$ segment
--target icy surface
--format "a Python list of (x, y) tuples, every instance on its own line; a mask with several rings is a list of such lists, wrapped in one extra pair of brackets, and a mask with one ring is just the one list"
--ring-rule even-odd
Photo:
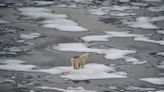
[(2, 65), (0, 65), (0, 69), (5, 70), (16, 71), (20, 71), (37, 72), (42, 72), (52, 74), (58, 74), (59, 77), (72, 80), (80, 80), (97, 79), (114, 78), (127, 78), (127, 74), (126, 72), (116, 71), (114, 66), (107, 66), (103, 64), (97, 64), (95, 63), (87, 64), (83, 67), (85, 68), (81, 68), (77, 70), (73, 69), (73, 67), (71, 66), (65, 66), (55, 67), (47, 69), (39, 69), (37, 66), (24, 64), (25, 63), (24, 61), (9, 59), (2, 59), (1, 58), (0, 63), (2, 63)]
[(131, 63), (135, 65), (138, 64), (144, 64), (148, 62), (149, 61), (144, 60), (146, 61), (141, 61), (135, 58), (131, 57), (126, 57), (125, 60), (126, 62)]
[(159, 68), (164, 69), (164, 61), (162, 61), (156, 66)]
[(20, 34), (20, 38), (24, 40), (28, 40), (37, 38), (41, 36), (41, 34), (39, 33), (31, 33), (29, 34)]
[(56, 45), (58, 46), (53, 46), (52, 49), (62, 51), (66, 51), (81, 52), (91, 52), (105, 55), (104, 57), (107, 59), (116, 59), (125, 58), (126, 55), (136, 53), (136, 51), (132, 50), (124, 50), (112, 48), (108, 49), (103, 49), (89, 48), (84, 44), (82, 43), (62, 43), (60, 44)]
[(162, 31), (157, 31), (157, 33), (162, 34), (164, 34), (164, 30), (160, 30)]
[(164, 56), (164, 52), (158, 52), (157, 55), (159, 55)]
[(8, 21), (0, 20), (0, 24), (10, 23)]
[(157, 85), (164, 85), (164, 78), (162, 77), (160, 78), (144, 78), (140, 79), (140, 80), (151, 83)]
[(141, 91), (147, 92), (145, 91), (154, 91), (156, 89), (154, 88), (150, 88), (138, 87), (130, 86), (126, 89), (130, 90)]
[(91, 90), (87, 90), (82, 87), (69, 87), (66, 89), (58, 88), (54, 87), (42, 86), (41, 87), (37, 87), (37, 88), (49, 90), (54, 90), (62, 92), (96, 92), (98, 91)]
[(66, 19), (69, 17), (63, 14), (58, 14), (52, 13), (54, 12), (50, 10), (45, 8), (28, 7), (26, 7), (24, 8), (19, 8), (18, 10), (22, 12), (19, 14), (23, 15), (28, 16), (32, 18), (38, 19), (39, 18), (44, 18), (45, 20), (40, 23), (42, 23), (42, 27), (51, 28), (52, 28), (62, 31), (69, 31), (74, 32), (89, 31), (83, 27), (80, 26), (80, 25), (73, 21), (69, 19)]
[(48, 1), (33, 1), (38, 5), (47, 5), (54, 4), (56, 2)]
[(156, 90), (158, 91), (154, 91), (157, 92), (164, 92), (164, 90)]
[[(36, 66), (33, 65), (27, 65), (22, 63), (25, 63), (24, 61), (20, 61), (20, 60), (14, 60), (14, 59), (0, 59), (0, 63), (4, 64), (4, 65), (0, 65), (0, 69), (2, 69), (2, 70), (11, 70), (11, 71), (31, 71), (32, 69), (35, 68)], [(23, 65), (22, 64), (23, 64)]]
[(141, 34), (133, 34), (128, 31), (122, 32), (110, 31), (106, 31), (104, 35), (93, 35), (81, 37), (81, 39), (85, 41), (85, 42), (98, 41), (109, 41), (109, 38), (116, 37), (132, 37), (134, 41), (140, 41), (154, 43), (162, 45), (164, 45), (164, 40), (156, 40), (150, 39), (150, 38), (145, 36)]

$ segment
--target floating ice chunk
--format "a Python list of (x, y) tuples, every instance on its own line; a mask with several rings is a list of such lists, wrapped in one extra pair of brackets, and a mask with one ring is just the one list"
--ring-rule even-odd
[(130, 86), (126, 89), (130, 90), (141, 91), (154, 91), (156, 89), (154, 88), (150, 88), (138, 87)]
[(132, 5), (137, 6), (143, 6), (144, 7), (149, 5), (147, 3), (143, 3), (131, 2)]
[(29, 34), (20, 34), (20, 38), (24, 40), (29, 40), (37, 38), (41, 36), (41, 34), (39, 33), (31, 33)]
[(23, 49), (19, 47), (10, 47), (8, 50), (12, 52), (19, 52), (23, 51)]
[(83, 69), (76, 70), (72, 70), (71, 68), (71, 70), (67, 69), (65, 69), (70, 71), (64, 75), (61, 75), (60, 77), (73, 80), (82, 80), (95, 79), (99, 79), (114, 78), (127, 78), (127, 73), (123, 72), (118, 72), (114, 70), (114, 67), (106, 66), (102, 64), (89, 64), (85, 65)]
[(42, 86), (41, 87), (37, 87), (37, 88), (49, 90), (54, 90), (64, 92), (96, 92), (98, 91), (91, 90), (87, 90), (82, 87), (69, 87), (66, 89), (58, 88), (54, 87)]
[(141, 9), (139, 7), (135, 6), (120, 6), (114, 5), (116, 6), (112, 6), (112, 10), (121, 11), (130, 10), (137, 9)]
[(0, 69), (5, 70), (18, 71), (30, 71), (34, 68), (37, 66), (31, 65), (24, 65), (26, 64), (22, 65), (22, 64), (26, 62), (18, 60), (10, 59), (0, 59), (0, 63), (4, 64), (5, 65), (0, 65)]
[(164, 56), (164, 52), (158, 52), (157, 55), (159, 55)]
[(34, 1), (34, 3), (36, 3), (38, 5), (47, 5), (54, 4), (56, 2), (48, 1)]
[(89, 35), (91, 36), (87, 36), (81, 37), (81, 39), (87, 42), (96, 41), (110, 41), (107, 39), (111, 36), (107, 35)]
[(153, 22), (158, 21), (164, 21), (164, 16), (160, 16), (156, 17), (153, 17), (149, 20)]
[(38, 72), (42, 72), (52, 74), (58, 74), (59, 77), (72, 80), (81, 80), (96, 79), (113, 78), (127, 78), (127, 74), (126, 72), (116, 71), (114, 66), (107, 66), (103, 64), (95, 64), (97, 63), (87, 64), (84, 66), (85, 67), (77, 70), (73, 69), (73, 67), (71, 66), (65, 66), (55, 67), (47, 69), (40, 69), (37, 67), (33, 65), (22, 64), (26, 62), (23, 61), (10, 59), (1, 59), (0, 62), (4, 65), (0, 65), (0, 69), (5, 70), (15, 71)]
[(149, 11), (156, 12), (164, 11), (164, 6), (160, 6), (158, 7), (152, 7), (148, 8)]
[(164, 78), (162, 77), (158, 78), (144, 78), (140, 79), (140, 80), (151, 83), (157, 85), (164, 85)]
[(117, 0), (120, 2), (130, 2), (130, 0)]
[(162, 34), (164, 34), (164, 30), (160, 31), (157, 31), (157, 33)]
[(8, 21), (0, 20), (0, 24), (4, 24), (9, 23)]
[(159, 68), (164, 69), (164, 61), (160, 62), (157, 66)]
[(66, 51), (81, 52), (91, 52), (100, 54), (104, 54), (106, 56), (103, 56), (107, 59), (116, 59), (125, 58), (126, 55), (136, 53), (136, 51), (132, 50), (122, 50), (113, 48), (107, 49), (103, 49), (89, 48), (85, 45), (82, 43), (62, 43), (56, 46), (53, 46), (52, 49), (62, 51)]
[(79, 32), (84, 31), (88, 31), (87, 29), (81, 26), (77, 23), (71, 20), (67, 19), (69, 17), (63, 14), (54, 14), (51, 10), (44, 8), (43, 8), (27, 7), (25, 8), (24, 8), (17, 9), (22, 12), (20, 14), (34, 18), (44, 18), (45, 20), (40, 23), (42, 23), (42, 27), (51, 28), (58, 29), (56, 30), (62, 31)]
[(140, 17), (135, 19), (137, 20), (135, 22), (131, 22), (124, 20), (123, 21), (124, 24), (127, 24), (127, 26), (135, 28), (139, 28), (148, 29), (156, 29), (160, 28), (156, 26), (151, 23), (150, 22), (150, 18), (146, 17)]
[(153, 40), (147, 37), (141, 36), (133, 39), (136, 41), (142, 41), (146, 42), (155, 43), (160, 45), (164, 45), (164, 40)]
[(139, 64), (144, 64), (148, 62), (149, 61), (141, 61), (135, 58), (131, 57), (126, 57), (125, 60), (127, 62), (134, 64), (134, 65)]

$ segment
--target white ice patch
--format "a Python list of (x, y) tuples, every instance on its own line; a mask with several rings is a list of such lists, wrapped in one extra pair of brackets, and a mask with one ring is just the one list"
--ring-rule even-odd
[(30, 71), (34, 68), (37, 66), (31, 65), (22, 64), (26, 62), (23, 61), (11, 59), (0, 59), (0, 63), (2, 63), (2, 65), (0, 65), (0, 69), (5, 70), (18, 71)]
[(150, 29), (158, 29), (159, 27), (158, 28), (155, 24), (154, 26), (150, 21), (150, 18), (146, 17), (140, 17), (135, 19), (137, 20), (133, 22), (128, 21), (124, 20), (123, 19), (123, 23), (130, 27), (137, 28)]
[(158, 7), (152, 7), (148, 8), (149, 11), (156, 12), (164, 11), (164, 6), (160, 6)]
[(41, 36), (41, 34), (39, 33), (31, 33), (29, 34), (20, 34), (20, 38), (24, 40), (29, 40), (37, 38)]
[(36, 3), (38, 5), (50, 5), (55, 3), (56, 2), (48, 1), (34, 1), (34, 3)]
[[(127, 10), (139, 9), (139, 7), (136, 7), (134, 6), (133, 8), (132, 6), (117, 6), (115, 5), (115, 6), (111, 6), (111, 7), (99, 7), (100, 8), (90, 9), (86, 11), (91, 14), (94, 14), (94, 15), (105, 15), (109, 13), (110, 14), (111, 12), (113, 12), (113, 11), (119, 11), (119, 12), (123, 12)], [(118, 16), (121, 15), (121, 16), (126, 14), (117, 14)], [(130, 13), (128, 15), (130, 14), (131, 15), (132, 14), (133, 15), (132, 13)], [(126, 15), (127, 15), (127, 14)]]
[(144, 60), (146, 61), (141, 61), (135, 58), (131, 57), (126, 57), (125, 60), (126, 62), (131, 63), (135, 65), (140, 64), (144, 64), (148, 62), (149, 61)]
[(9, 23), (8, 21), (0, 20), (0, 24), (4, 24)]
[(164, 78), (162, 77), (160, 78), (144, 78), (140, 79), (140, 80), (151, 83), (157, 85), (164, 85)]
[(15, 71), (38, 72), (42, 72), (52, 74), (58, 74), (56, 75), (62, 78), (73, 80), (80, 80), (97, 79), (114, 78), (127, 78), (127, 73), (119, 71), (119, 72), (115, 70), (115, 67), (113, 66), (107, 66), (103, 64), (97, 64), (95, 63), (87, 64), (84, 66), (85, 67), (77, 70), (73, 69), (73, 67), (71, 66), (65, 66), (55, 67), (47, 69), (41, 69), (36, 66), (32, 65), (24, 64), (25, 63), (24, 61), (9, 59), (1, 59), (0, 62), (2, 65), (0, 65), (0, 69), (5, 70)]
[(98, 91), (91, 90), (87, 90), (82, 87), (69, 87), (66, 89), (58, 88), (54, 87), (42, 86), (40, 87), (36, 87), (40, 89), (50, 90), (54, 90), (64, 92), (96, 92)]
[(148, 91), (154, 91), (156, 89), (154, 88), (150, 88), (138, 87), (130, 86), (126, 89), (130, 90), (141, 91), (145, 91), (143, 92)]
[(160, 31), (157, 31), (157, 33), (162, 34), (164, 34), (164, 30)]
[(132, 50), (124, 50), (112, 48), (108, 49), (103, 49), (89, 48), (84, 44), (82, 43), (62, 43), (60, 44), (56, 45), (58, 46), (53, 46), (52, 49), (62, 51), (66, 51), (81, 52), (91, 52), (105, 55), (104, 57), (107, 59), (114, 59), (112, 60), (116, 59), (125, 58), (126, 55), (136, 53), (136, 51)]
[(54, 14), (51, 10), (44, 8), (28, 7), (24, 8), (19, 8), (18, 10), (22, 12), (20, 14), (31, 17), (32, 18), (36, 18), (34, 19), (41, 18), (46, 19), (40, 23), (42, 23), (42, 27), (51, 28), (52, 28), (62, 31), (78, 32), (85, 31), (89, 31), (83, 27), (82, 27), (77, 23), (71, 20), (67, 19), (69, 17), (63, 14)]
[(139, 17), (135, 19), (137, 20), (133, 22), (133, 21), (122, 20), (123, 23), (130, 27), (137, 28), (150, 29), (156, 29), (160, 28), (153, 24), (153, 23), (157, 21), (163, 21), (164, 20), (164, 16), (159, 16), (157, 17), (151, 17), (153, 18), (147, 17)]
[(163, 69), (164, 69), (164, 61), (160, 62), (157, 66), (158, 68)]
[(164, 56), (164, 52), (158, 52), (157, 55)]
[(156, 40), (150, 39), (150, 38), (140, 34), (132, 34), (128, 31), (122, 32), (118, 32), (112, 31), (114, 32), (110, 31), (106, 31), (105, 34), (106, 35), (93, 35), (81, 37), (81, 39), (85, 41), (85, 42), (98, 41), (109, 41), (109, 38), (116, 37), (131, 37), (135, 39), (132, 39), (136, 41), (140, 41), (154, 43), (162, 45), (164, 45), (164, 40)]

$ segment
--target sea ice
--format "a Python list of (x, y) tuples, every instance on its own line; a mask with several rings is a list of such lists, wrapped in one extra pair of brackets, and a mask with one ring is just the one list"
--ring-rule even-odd
[(36, 3), (38, 5), (47, 5), (54, 4), (56, 2), (48, 1), (34, 1), (34, 3)]
[(29, 40), (37, 38), (41, 36), (41, 34), (39, 33), (31, 33), (29, 34), (20, 34), (20, 38), (24, 40)]
[(125, 60), (126, 62), (131, 63), (135, 65), (140, 64), (144, 64), (148, 62), (149, 61), (144, 60), (146, 61), (141, 61), (135, 58), (131, 57), (126, 57)]
[(9, 23), (8, 21), (0, 20), (0, 24), (4, 24)]
[(124, 50), (112, 48), (108, 49), (103, 49), (89, 48), (84, 44), (82, 43), (62, 43), (60, 44), (56, 45), (58, 46), (53, 46), (52, 49), (62, 51), (66, 51), (81, 52), (91, 52), (100, 54), (104, 54), (106, 56), (103, 56), (107, 59), (116, 59), (125, 58), (125, 56), (129, 54), (133, 54), (137, 52), (133, 50)]
[(164, 69), (164, 61), (162, 61), (156, 66), (159, 68)]
[(162, 77), (158, 78), (144, 78), (140, 79), (140, 80), (151, 83), (157, 85), (164, 85), (164, 78)]
[(39, 86), (41, 87), (37, 87), (37, 88), (49, 90), (54, 90), (62, 92), (98, 92), (94, 90), (87, 90), (82, 87), (69, 87), (66, 89), (59, 88), (53, 87), (43, 86)]
[(158, 7), (152, 7), (148, 8), (149, 11), (156, 12), (164, 11), (164, 6), (160, 6)]
[(142, 91), (146, 92), (147, 91), (154, 91), (156, 89), (154, 88), (150, 88), (138, 87), (130, 86), (126, 89), (131, 90), (140, 91), (138, 92)]
[(97, 79), (114, 78), (127, 78), (127, 73), (125, 72), (120, 71), (116, 71), (114, 66), (107, 66), (103, 64), (97, 64), (95, 63), (87, 64), (83, 67), (85, 68), (76, 69), (78, 70), (73, 69), (73, 67), (71, 66), (63, 66), (55, 67), (47, 69), (42, 69), (36, 66), (27, 64), (23, 64), (26, 62), (20, 60), (8, 59), (1, 59), (0, 62), (3, 65), (0, 65), (0, 69), (5, 70), (16, 71), (33, 72), (40, 72), (52, 74), (57, 74), (57, 76), (58, 76), (65, 79), (76, 80), (80, 80)]
[(128, 31), (122, 32), (110, 31), (106, 31), (104, 35), (93, 35), (81, 37), (81, 39), (85, 41), (85, 42), (98, 41), (109, 41), (109, 38), (116, 37), (132, 37), (134, 41), (140, 41), (154, 43), (161, 45), (164, 45), (164, 40), (156, 40), (150, 39), (150, 38), (145, 36), (141, 34), (132, 34)]
[(157, 33), (162, 34), (164, 34), (164, 30), (160, 30), (162, 31), (157, 31)]
[(87, 29), (81, 26), (77, 23), (71, 20), (69, 20), (67, 15), (61, 14), (56, 14), (52, 12), (54, 11), (45, 8), (31, 7), (27, 7), (23, 8), (19, 8), (18, 10), (22, 12), (20, 14), (22, 15), (29, 16), (29, 17), (37, 19), (37, 18), (41, 18), (45, 19), (40, 23), (42, 23), (42, 27), (51, 28), (58, 29), (56, 30), (64, 31), (75, 32), (88, 31)]
[(164, 52), (158, 52), (157, 55), (159, 55), (164, 56)]

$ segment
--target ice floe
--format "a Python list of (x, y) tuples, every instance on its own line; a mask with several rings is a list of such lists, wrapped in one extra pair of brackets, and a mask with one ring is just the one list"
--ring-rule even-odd
[(156, 66), (159, 68), (164, 69), (164, 61), (162, 61)]
[(24, 61), (12, 59), (0, 59), (0, 63), (3, 65), (0, 65), (0, 69), (5, 70), (18, 71), (30, 71), (34, 68), (37, 66), (31, 65), (22, 64), (25, 63)]
[(127, 78), (127, 73), (125, 72), (120, 71), (116, 71), (114, 66), (110, 65), (112, 66), (107, 66), (103, 64), (97, 64), (95, 63), (87, 64), (84, 66), (85, 67), (77, 70), (73, 69), (73, 67), (71, 66), (63, 66), (55, 67), (47, 69), (42, 69), (36, 66), (28, 64), (25, 64), (25, 62), (20, 60), (8, 59), (2, 59), (0, 60), (1, 66), (0, 64), (0, 69), (4, 70), (17, 71), (40, 72), (52, 74), (57, 74), (57, 76), (58, 76), (65, 79), (76, 80), (80, 80), (97, 79), (114, 78)]
[(159, 16), (157, 17), (151, 17), (153, 18), (147, 17), (139, 17), (135, 19), (137, 20), (133, 21), (122, 20), (123, 23), (130, 27), (137, 28), (150, 29), (156, 29), (160, 28), (158, 27), (152, 23), (159, 21), (163, 21), (164, 20), (164, 16)]
[[(126, 10), (130, 10), (139, 9), (139, 7), (131, 6), (120, 6), (114, 5), (116, 6), (106, 7), (101, 7), (87, 10), (88, 13), (96, 15), (105, 15), (109, 13), (110, 14), (112, 12), (116, 12), (116, 11), (120, 13), (116, 15), (118, 16), (122, 16), (125, 15), (123, 16), (128, 15), (132, 15), (135, 13), (124, 13), (124, 14), (120, 12), (125, 12)], [(117, 13), (112, 13), (115, 14)]]
[(80, 52), (91, 52), (105, 55), (104, 57), (107, 59), (116, 59), (125, 58), (125, 56), (129, 54), (133, 54), (137, 52), (133, 50), (124, 50), (112, 48), (106, 49), (89, 48), (83, 43), (60, 43), (62, 44), (58, 44), (56, 47), (55, 44), (52, 48), (52, 49), (61, 51), (65, 51)]
[(0, 24), (4, 24), (9, 23), (8, 21), (0, 20)]
[(131, 12), (118, 12), (114, 11), (116, 12), (110, 12), (109, 15), (112, 16), (117, 16), (121, 17), (126, 16), (130, 16), (137, 15), (135, 13)]
[(62, 92), (98, 92), (94, 90), (87, 90), (82, 87), (69, 87), (66, 89), (59, 88), (53, 87), (43, 86), (39, 86), (41, 87), (36, 87), (40, 89), (50, 90), (54, 90)]
[(127, 89), (130, 90), (140, 91), (138, 92), (142, 91), (146, 92), (147, 91), (154, 91), (156, 89), (154, 88), (150, 88), (140, 87), (128, 86)]
[(52, 1), (34, 1), (34, 3), (36, 3), (38, 5), (50, 5), (56, 3)]
[(158, 52), (156, 55), (164, 56), (164, 52)]
[(163, 0), (144, 0), (142, 1), (153, 2), (161, 2)]
[(162, 34), (164, 34), (164, 30), (160, 30), (162, 31), (157, 31), (157, 33)]
[(158, 78), (144, 78), (140, 79), (140, 80), (150, 83), (157, 85), (164, 85), (164, 78), (162, 77)]
[(125, 60), (126, 62), (131, 63), (135, 65), (140, 64), (144, 64), (148, 62), (149, 61), (144, 60), (146, 61), (141, 61), (135, 58), (131, 57), (126, 57)]
[(40, 22), (42, 25), (42, 27), (51, 28), (58, 29), (56, 30), (63, 31), (78, 32), (84, 31), (88, 31), (87, 29), (81, 26), (77, 23), (69, 19), (68, 20), (68, 16), (63, 14), (58, 14), (52, 13), (54, 12), (50, 10), (45, 8), (31, 7), (26, 7), (22, 8), (17, 9), (22, 12), (19, 14), (23, 15), (33, 18), (37, 19), (38, 18), (43, 18), (44, 20)]
[(164, 40), (155, 40), (151, 39), (148, 37), (141, 34), (133, 34), (128, 31), (123, 32), (109, 31), (105, 31), (104, 33), (106, 34), (102, 35), (93, 35), (81, 37), (81, 39), (85, 41), (85, 42), (98, 41), (109, 41), (109, 38), (116, 37), (132, 37), (134, 41), (140, 41), (154, 43), (161, 45), (164, 45)]
[(20, 34), (20, 38), (24, 40), (29, 40), (37, 38), (41, 36), (41, 33), (32, 33), (28, 34)]

